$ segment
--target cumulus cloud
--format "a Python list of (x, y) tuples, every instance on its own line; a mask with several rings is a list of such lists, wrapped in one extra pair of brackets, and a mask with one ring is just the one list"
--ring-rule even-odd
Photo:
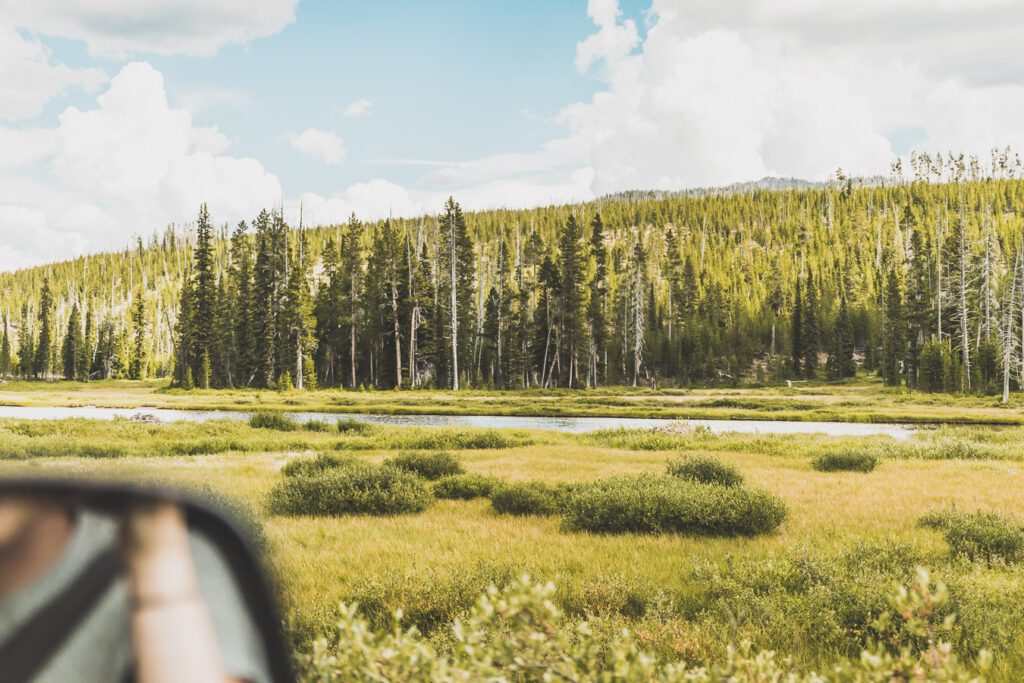
[(329, 165), (339, 166), (343, 164), (345, 156), (345, 149), (343, 141), (340, 136), (333, 132), (320, 130), (311, 127), (300, 133), (287, 132), (282, 137), (291, 147), (303, 154)]
[(44, 35), (85, 41), (92, 55), (119, 55), (137, 53), (211, 55), (225, 44), (242, 44), (257, 38), (277, 33), (294, 20), (298, 0), (93, 0), (86, 2), (75, 0), (0, 0), (0, 13), (7, 23)]
[(345, 116), (352, 118), (367, 116), (372, 112), (372, 102), (368, 99), (362, 98), (348, 104), (345, 108), (344, 111)]
[(23, 174), (0, 177), (0, 229), (7, 252), (0, 255), (0, 268), (21, 265), (26, 259), (65, 258), (87, 250), (122, 247), (132, 234), (149, 234), (169, 224), (186, 222), (194, 216), (200, 203), (206, 202), (217, 221), (233, 222), (251, 217), (282, 191), (279, 180), (254, 159), (225, 155), (229, 140), (216, 129), (195, 126), (188, 111), (168, 106), (162, 75), (147, 63), (132, 63), (125, 66), (91, 109), (68, 108), (61, 114), (57, 128), (47, 131), (0, 131), (0, 141), (6, 134), (28, 150), (26, 157), (49, 163), (41, 177)]
[(52, 98), (71, 88), (81, 88), (87, 91), (94, 91), (107, 79), (99, 69), (74, 69), (62, 64), (52, 64), (50, 52), (39, 40), (25, 37), (9, 26), (0, 25), (0, 119), (14, 120), (31, 118), (39, 113)]

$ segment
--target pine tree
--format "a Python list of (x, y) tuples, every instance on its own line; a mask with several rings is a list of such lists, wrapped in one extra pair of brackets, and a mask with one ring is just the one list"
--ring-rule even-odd
[(295, 387), (301, 390), (315, 377), (312, 361), (315, 325), (313, 318), (313, 307), (310, 293), (309, 274), (309, 260), (310, 256), (307, 238), (304, 232), (299, 232), (291, 262), (291, 267), (285, 299), (285, 309), (283, 313), (287, 330), (287, 348), (291, 354), (292, 363), (288, 371), (294, 379)]
[(67, 381), (74, 381), (79, 379), (84, 353), (83, 335), (79, 308), (77, 303), (72, 306), (68, 321), (67, 328), (62, 347), (63, 374)]
[(97, 341), (96, 336), (96, 325), (95, 314), (91, 306), (87, 311), (86, 318), (84, 340), (84, 345), (85, 351), (83, 361), (83, 380), (88, 381), (92, 378), (94, 365), (95, 361)]
[(19, 366), (18, 370), (21, 378), (28, 379), (34, 375), (35, 361), (35, 350), (34, 337), (31, 325), (31, 317), (29, 311), (29, 307), (26, 302), (22, 307), (19, 327), (18, 346)]
[(581, 243), (582, 235), (579, 225), (571, 213), (567, 220), (559, 242), (560, 268), (561, 278), (559, 295), (560, 345), (565, 355), (564, 369), (566, 386), (573, 388), (579, 383), (579, 359), (585, 349), (585, 314), (583, 294), (584, 288), (584, 256)]
[(897, 264), (892, 264), (886, 274), (885, 281), (882, 363), (881, 367), (883, 378), (886, 384), (892, 386), (897, 386), (901, 383), (902, 371), (905, 349), (905, 339), (903, 305), (903, 292), (902, 281)]
[(803, 331), (803, 324), (804, 306), (802, 294), (800, 277), (797, 276), (794, 289), (794, 298), (790, 331), (791, 345), (791, 372), (794, 377), (801, 377), (803, 373), (804, 344)]
[(444, 326), (443, 335), (447, 341), (444, 366), (447, 371), (449, 386), (456, 390), (460, 388), (460, 375), (465, 372), (470, 360), (474, 332), (472, 303), (474, 299), (476, 276), (473, 244), (468, 233), (465, 218), (460, 206), (450, 197), (444, 206), (444, 213), (438, 220), (444, 236), (443, 244), (439, 245), (439, 310)]
[(0, 377), (8, 377), (12, 371), (12, 350), (9, 333), (9, 321), (5, 315), (3, 322), (3, 326), (2, 339), (0, 339)]
[(361, 241), (363, 230), (362, 224), (352, 213), (342, 240), (340, 260), (340, 275), (342, 284), (343, 312), (342, 322), (348, 342), (346, 352), (349, 367), (347, 374), (350, 388), (355, 389), (358, 385), (357, 371), (358, 341), (362, 319), (360, 296), (363, 284), (363, 265)]
[[(213, 231), (206, 203), (201, 205), (197, 223), (197, 237), (194, 257), (193, 274), (194, 278), (193, 291), (194, 318), (191, 331), (193, 336), (193, 377), (202, 377), (201, 365), (204, 357), (208, 364), (214, 348), (217, 301), (217, 289), (213, 245)], [(209, 381), (201, 383), (202, 388), (208, 388)]]
[(140, 290), (136, 295), (131, 317), (134, 340), (128, 378), (136, 380), (146, 379), (147, 374), (148, 362), (147, 345), (148, 333), (147, 316), (144, 293)]
[(231, 237), (231, 263), (229, 277), (229, 294), (233, 303), (232, 316), (234, 325), (233, 340), (235, 372), (231, 383), (236, 386), (248, 386), (253, 380), (254, 371), (252, 301), (253, 293), (253, 267), (250, 237), (247, 232), (248, 227), (244, 221), (239, 223)]
[(591, 225), (590, 249), (595, 263), (595, 272), (590, 284), (590, 294), (588, 304), (590, 354), (588, 385), (595, 387), (607, 381), (607, 317), (606, 313), (608, 289), (607, 250), (605, 243), (604, 228), (600, 213), (596, 213)]
[(38, 378), (48, 378), (53, 371), (52, 360), (52, 351), (54, 344), (53, 317), (53, 300), (48, 277), (44, 281), (40, 297), (38, 314), (39, 332), (35, 347), (35, 358), (33, 366), (33, 374)]
[(818, 365), (818, 357), (820, 349), (820, 340), (818, 322), (818, 311), (817, 294), (812, 273), (808, 270), (806, 281), (806, 291), (804, 292), (805, 310), (802, 320), (801, 335), (801, 362), (804, 376), (810, 379), (814, 379)]

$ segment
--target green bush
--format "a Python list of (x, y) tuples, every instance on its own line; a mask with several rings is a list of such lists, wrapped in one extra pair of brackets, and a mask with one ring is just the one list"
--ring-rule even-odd
[(248, 422), (250, 427), (260, 429), (269, 429), (279, 431), (296, 431), (299, 427), (298, 423), (287, 416), (281, 413), (270, 411), (259, 411), (253, 413), (250, 417)]
[(669, 461), (667, 468), (667, 474), (674, 477), (706, 484), (716, 484), (724, 486), (741, 486), (744, 481), (742, 474), (733, 466), (726, 464), (715, 458), (707, 456), (690, 456)]
[(493, 509), (500, 514), (519, 515), (554, 515), (560, 511), (564, 494), (560, 493), (559, 489), (541, 482), (532, 481), (509, 483), (499, 487), (492, 495), (491, 500)]
[(331, 425), (327, 422), (323, 420), (310, 420), (302, 424), (303, 429), (307, 431), (323, 433), (331, 431)]
[(568, 529), (601, 533), (674, 533), (704, 535), (739, 535), (750, 536), (772, 532), (784, 522), (788, 514), (785, 504), (776, 496), (760, 490), (702, 484), (670, 477), (640, 476), (618, 477), (579, 486), (567, 499), (563, 519)]
[(478, 498), (490, 498), (497, 488), (501, 486), (501, 480), (494, 476), (471, 473), (464, 473), (442, 477), (434, 482), (433, 488), (435, 496), (440, 499), (447, 499), (468, 500)]
[(358, 421), (351, 418), (348, 418), (337, 421), (336, 425), (338, 431), (343, 434), (367, 434), (373, 431), (373, 426), (368, 423)]
[(446, 451), (437, 451), (432, 453), (412, 452), (405, 452), (386, 460), (384, 464), (410, 472), (429, 480), (435, 480), (448, 476), (463, 474), (465, 471), (459, 459), (454, 455)]
[(426, 482), (416, 475), (395, 468), (361, 463), (346, 467), (333, 467), (315, 475), (286, 477), (272, 488), (268, 497), (268, 508), (272, 514), (332, 516), (355, 514), (388, 515), (421, 512), (433, 502), (434, 497)]
[(295, 458), (286, 463), (281, 470), (282, 474), (287, 477), (310, 476), (316, 475), (331, 469), (350, 466), (359, 463), (357, 459), (351, 456), (328, 453), (322, 453), (313, 458)]
[(1024, 560), (1024, 529), (1014, 520), (994, 512), (975, 512), (977, 513), (951, 515), (946, 522), (945, 536), (951, 552), (955, 556), (964, 556), (973, 561), (999, 562), (1012, 563)]
[(811, 462), (813, 469), (823, 472), (847, 471), (856, 472), (871, 472), (876, 468), (879, 462), (878, 456), (872, 453), (858, 450), (837, 450), (821, 454), (813, 458)]

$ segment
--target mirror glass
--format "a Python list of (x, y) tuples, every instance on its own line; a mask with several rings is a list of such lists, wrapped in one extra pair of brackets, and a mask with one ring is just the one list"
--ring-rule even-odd
[(266, 620), (277, 617), (259, 612), (250, 595), (251, 578), (242, 574), (259, 571), (253, 560), (224, 549), (187, 504), (140, 494), (90, 496), (68, 491), (14, 491), (0, 488), (0, 677), (5, 681), (152, 682), (173, 681), (244, 681), (255, 683), (275, 681), (266, 644)]

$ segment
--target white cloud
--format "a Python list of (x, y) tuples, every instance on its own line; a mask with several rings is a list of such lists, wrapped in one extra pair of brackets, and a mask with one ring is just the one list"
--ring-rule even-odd
[[(192, 221), (201, 202), (207, 202), (215, 221), (232, 223), (249, 218), (281, 195), (281, 183), (256, 160), (225, 155), (228, 139), (216, 129), (193, 126), (189, 111), (168, 106), (161, 74), (147, 63), (126, 64), (91, 110), (66, 109), (52, 131), (0, 131), (0, 141), (6, 134), (27, 149), (27, 158), (48, 161), (48, 169), (37, 177), (23, 174), (0, 177), (0, 230), (6, 250), (0, 253), (0, 268), (9, 268), (33, 260), (64, 258), (83, 252), (122, 247), (133, 234), (149, 234), (169, 224)], [(32, 152), (32, 135), (38, 138), (36, 152)]]
[(281, 139), (286, 142), (293, 148), (303, 154), (329, 165), (339, 166), (343, 164), (346, 152), (343, 141), (335, 132), (319, 130), (311, 127), (300, 133), (286, 132)]
[(243, 44), (257, 38), (277, 33), (294, 20), (298, 0), (89, 0), (0, 0), (0, 13), (7, 23), (45, 35), (85, 41), (92, 55), (118, 55), (138, 53), (212, 55), (225, 44)]
[(91, 92), (100, 86), (107, 78), (102, 71), (95, 69), (74, 69), (62, 64), (52, 64), (50, 51), (36, 39), (24, 37), (11, 27), (0, 25), (0, 119), (14, 120), (31, 118), (39, 113), (50, 99), (71, 88), (81, 88)]
[(372, 102), (368, 99), (362, 98), (348, 104), (344, 110), (345, 117), (356, 118), (370, 115), (372, 111)]

